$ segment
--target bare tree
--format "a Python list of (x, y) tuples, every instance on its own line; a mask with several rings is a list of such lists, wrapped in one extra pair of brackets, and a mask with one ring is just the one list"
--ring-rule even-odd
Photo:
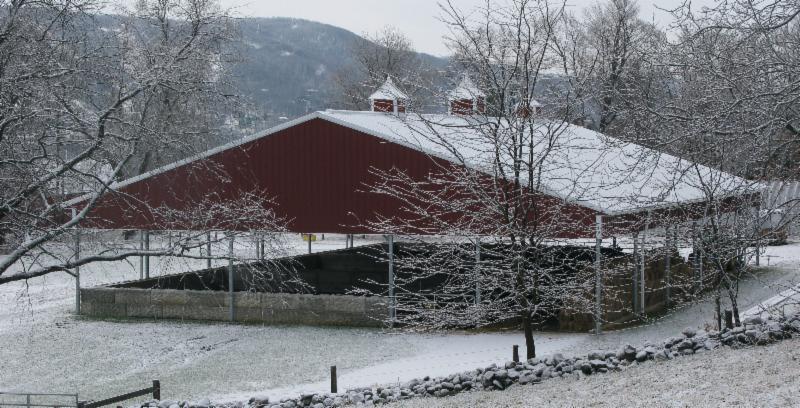
[[(195, 103), (179, 108), (174, 104), (208, 97), (214, 88), (214, 57), (207, 49), (222, 40), (211, 27), (218, 18), (207, 10), (216, 10), (213, 2), (199, 1), (180, 2), (180, 12), (160, 21), (178, 32), (174, 37), (161, 37), (156, 48), (143, 47), (145, 34), (131, 20), (121, 26), (99, 14), (101, 3), (93, 1), (0, 1), (0, 169), (0, 231), (8, 254), (0, 259), (0, 283), (28, 279), (98, 261), (117, 260), (140, 255), (188, 255), (188, 251), (200, 245), (192, 239), (199, 231), (158, 250), (110, 250), (80, 255), (58, 256), (54, 248), (71, 239), (76, 228), (94, 225), (87, 217), (103, 203), (124, 192), (117, 180), (140, 153), (160, 149), (159, 138), (172, 148), (185, 142), (173, 139), (179, 124), (166, 124), (163, 109), (194, 109)], [(243, 196), (212, 208), (199, 199), (197, 205), (206, 204), (207, 216), (214, 214), (213, 224), (186, 224), (183, 229), (263, 229), (282, 231), (283, 221), (250, 197)], [(170, 209), (145, 207), (151, 215), (153, 229), (177, 228), (181, 217)], [(185, 210), (193, 219), (204, 220), (189, 208)], [(264, 224), (252, 225), (254, 218)], [(195, 145), (192, 139), (185, 144)]]
[(369, 109), (368, 96), (390, 76), (394, 79), (411, 98), (411, 102), (420, 105), (424, 105), (430, 97), (429, 87), (431, 74), (430, 69), (417, 53), (408, 37), (395, 27), (387, 26), (373, 34), (366, 33), (354, 44), (351, 57), (353, 61), (355, 70), (350, 68), (335, 75), (335, 80), (341, 91), (344, 105), (349, 109), (364, 110)]
[[(505, 2), (488, 1), (478, 12), (463, 12), (452, 3), (442, 6), (452, 34), (448, 43), (466, 72), (474, 73), (483, 103), (473, 89), (458, 90), (458, 98), (473, 99), (474, 105), (468, 115), (408, 115), (401, 124), (421, 150), (429, 152), (437, 170), (421, 177), (400, 169), (376, 171), (378, 182), (371, 186), (371, 191), (398, 199), (407, 215), (399, 218), (380, 218), (369, 226), (373, 229), (402, 235), (412, 242), (398, 247), (394, 320), (411, 328), (439, 328), (518, 323), (524, 328), (527, 357), (535, 357), (534, 327), (554, 316), (562, 308), (588, 309), (591, 298), (586, 296), (593, 285), (588, 265), (592, 265), (593, 249), (570, 247), (566, 238), (593, 230), (576, 232), (575, 227), (595, 218), (566, 197), (559, 198), (546, 194), (555, 165), (566, 153), (568, 124), (562, 120), (546, 120), (531, 112), (532, 90), (549, 63), (560, 55), (552, 53), (564, 12), (562, 7), (552, 8), (546, 1), (520, 0)], [(418, 237), (434, 235), (435, 246)]]

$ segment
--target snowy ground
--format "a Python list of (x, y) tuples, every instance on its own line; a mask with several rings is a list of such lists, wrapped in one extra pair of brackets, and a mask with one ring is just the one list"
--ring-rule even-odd
[(480, 406), (491, 407), (530, 407), (553, 406), (586, 407), (734, 407), (800, 407), (800, 369), (800, 339), (792, 339), (768, 346), (737, 349), (726, 348), (664, 362), (651, 362), (638, 366), (632, 366), (624, 371), (586, 377), (579, 380), (572, 378), (557, 378), (533, 385), (515, 385), (504, 391), (462, 393), (455, 396), (439, 399), (414, 399), (386, 406), (394, 408), (455, 408)]
[[(116, 322), (76, 319), (72, 314), (74, 306), (74, 280), (66, 274), (56, 274), (22, 283), (0, 285), (0, 362), (0, 391), (18, 391), (80, 393), (81, 398), (102, 398), (145, 386), (153, 379), (162, 380), (165, 398), (196, 399), (207, 397), (219, 401), (248, 398), (254, 395), (294, 395), (302, 391), (326, 391), (330, 365), (338, 365), (340, 388), (395, 382), (428, 375), (442, 375), (509, 360), (512, 345), (524, 343), (520, 332), (496, 333), (400, 334), (368, 329), (230, 325), (226, 324), (132, 321)], [(615, 347), (621, 343), (640, 344), (646, 340), (661, 340), (688, 326), (702, 327), (712, 321), (712, 304), (705, 300), (649, 325), (605, 334), (599, 337), (587, 334), (541, 333), (537, 335), (537, 351), (542, 355), (554, 353), (577, 354), (596, 348)], [(742, 311), (800, 283), (800, 242), (786, 246), (767, 248), (771, 269), (742, 284)], [(138, 263), (134, 261), (92, 265), (82, 271), (82, 287), (138, 278)], [(171, 273), (204, 267), (205, 260), (152, 259), (153, 274)], [(343, 236), (329, 236), (313, 244), (313, 251), (344, 248)], [(293, 252), (304, 253), (308, 245), (295, 236)], [(236, 249), (241, 253), (254, 252), (253, 247), (242, 241)], [(356, 240), (356, 245), (379, 242), (379, 237)]]

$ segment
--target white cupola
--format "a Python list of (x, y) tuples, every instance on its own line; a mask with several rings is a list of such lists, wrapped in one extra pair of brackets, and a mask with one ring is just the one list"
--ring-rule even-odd
[(469, 76), (465, 73), (456, 88), (448, 92), (448, 113), (456, 115), (485, 114), (485, 102), (486, 94), (475, 85)]
[(519, 102), (515, 107), (515, 112), (518, 117), (523, 118), (527, 118), (533, 116), (538, 116), (541, 112), (543, 105), (531, 98), (527, 104), (523, 101)]
[(391, 76), (387, 75), (387, 79), (373, 94), (369, 96), (371, 111), (376, 112), (403, 113), (405, 112), (408, 99), (408, 96), (397, 87), (392, 80)]

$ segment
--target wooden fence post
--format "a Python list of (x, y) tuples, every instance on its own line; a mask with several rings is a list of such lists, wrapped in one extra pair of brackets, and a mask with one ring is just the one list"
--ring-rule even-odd
[(158, 380), (153, 380), (153, 399), (158, 400), (162, 399), (161, 398), (161, 392), (160, 381)]
[(338, 392), (337, 387), (337, 377), (336, 366), (334, 365), (330, 367), (331, 375), (331, 393), (335, 394), (336, 393)]
[(518, 363), (519, 363), (519, 346), (517, 345), (513, 345), (512, 348), (512, 358), (513, 362)]
[(733, 315), (731, 310), (725, 310), (725, 327), (729, 329), (733, 329)]

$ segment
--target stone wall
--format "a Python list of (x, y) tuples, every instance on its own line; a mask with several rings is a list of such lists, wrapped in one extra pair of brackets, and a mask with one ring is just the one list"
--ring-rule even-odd
[[(297, 294), (234, 292), (234, 321), (249, 323), (328, 325), (380, 327), (388, 313), (385, 298), (342, 295)], [(142, 289), (97, 287), (81, 289), (81, 310), (83, 315), (101, 318), (140, 318), (221, 321), (230, 321), (230, 294), (226, 292), (161, 289)]]

